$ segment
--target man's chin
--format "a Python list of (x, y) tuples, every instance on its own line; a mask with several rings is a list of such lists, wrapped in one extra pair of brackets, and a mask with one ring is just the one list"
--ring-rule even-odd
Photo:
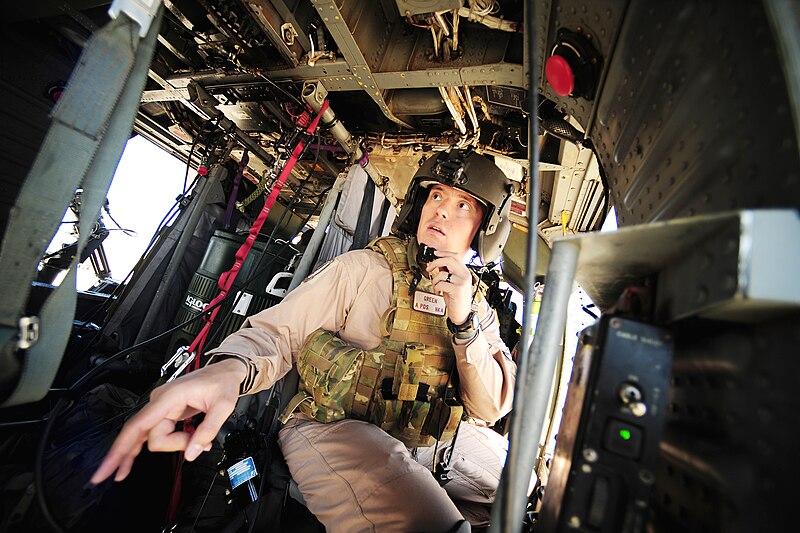
[(425, 232), (425, 234), (417, 237), (418, 243), (421, 245), (426, 245), (435, 249), (440, 250), (446, 249), (446, 240), (443, 235), (435, 234), (430, 234), (430, 232)]

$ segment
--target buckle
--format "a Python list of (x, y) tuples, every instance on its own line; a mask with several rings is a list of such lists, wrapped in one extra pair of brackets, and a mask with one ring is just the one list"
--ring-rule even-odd
[(112, 19), (116, 19), (120, 13), (124, 13), (139, 25), (139, 37), (144, 38), (147, 34), (149, 29), (157, 13), (161, 2), (154, 0), (114, 0), (108, 11), (109, 15)]
[(39, 318), (35, 316), (29, 317), (21, 317), (19, 320), (19, 339), (16, 345), (17, 349), (26, 350), (33, 346), (39, 340), (39, 330), (40, 322)]
[(161, 374), (162, 379), (170, 369), (174, 368), (175, 370), (172, 374), (166, 381), (167, 383), (172, 381), (178, 377), (195, 358), (195, 354), (188, 351), (189, 346), (181, 346), (165, 365), (161, 366)]

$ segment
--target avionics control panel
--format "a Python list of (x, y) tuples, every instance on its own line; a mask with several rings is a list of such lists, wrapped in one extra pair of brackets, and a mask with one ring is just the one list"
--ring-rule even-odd
[(665, 415), (666, 394), (669, 381), (673, 349), (670, 333), (665, 329), (619, 317), (602, 317), (597, 323), (583, 331), (574, 364), (555, 454), (536, 532), (636, 532), (644, 530), (650, 494), (654, 483), (661, 431)]

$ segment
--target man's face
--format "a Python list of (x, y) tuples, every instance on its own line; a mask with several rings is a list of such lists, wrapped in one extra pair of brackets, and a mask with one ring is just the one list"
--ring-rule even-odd
[(436, 184), (431, 186), (428, 198), (423, 206), (417, 231), (417, 241), (421, 244), (425, 244), (439, 250), (454, 252), (465, 254), (470, 247), (471, 242), (483, 219), (485, 208), (480, 202), (466, 192), (444, 185)]

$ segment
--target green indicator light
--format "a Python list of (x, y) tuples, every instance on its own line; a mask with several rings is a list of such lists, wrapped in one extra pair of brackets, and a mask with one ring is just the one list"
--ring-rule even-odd
[(631, 432), (627, 429), (623, 429), (619, 431), (619, 433), (620, 437), (624, 440), (630, 440), (631, 436)]

